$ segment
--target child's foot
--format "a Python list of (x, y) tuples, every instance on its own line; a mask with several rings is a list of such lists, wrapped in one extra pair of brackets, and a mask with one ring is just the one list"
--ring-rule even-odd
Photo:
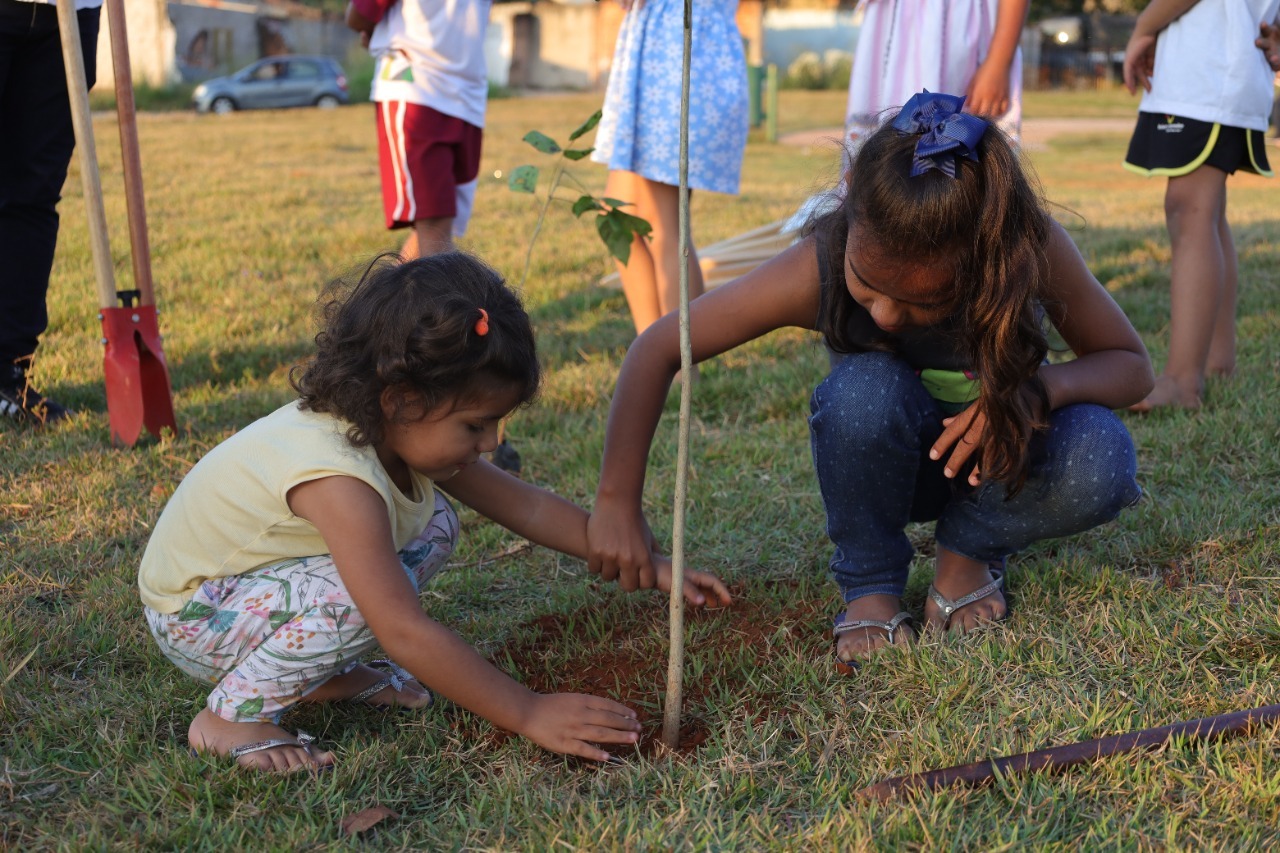
[(1142, 401), (1130, 406), (1129, 410), (1138, 413), (1148, 413), (1159, 408), (1176, 408), (1195, 409), (1201, 406), (1202, 382), (1187, 383), (1170, 376), (1163, 374), (1158, 377), (1151, 393)]
[[(963, 634), (983, 625), (1003, 620), (1008, 614), (1007, 602), (988, 564), (968, 559), (939, 548), (936, 575), (924, 608), (926, 627), (940, 631), (952, 631)], [(989, 587), (989, 591), (970, 602), (965, 600)]]
[[(903, 620), (891, 632), (884, 628), (873, 626), (842, 631), (836, 635), (836, 656), (839, 661), (852, 663), (869, 658), (886, 645), (905, 645), (915, 639), (915, 631)], [(870, 595), (855, 599), (848, 604), (844, 616), (844, 623), (853, 623), (865, 620), (872, 620), (890, 624), (902, 610), (900, 598), (890, 595)]]
[(188, 738), (192, 749), (199, 753), (229, 756), (235, 749), (278, 739), (287, 743), (240, 755), (236, 760), (239, 765), (251, 769), (275, 772), (292, 772), (300, 770), (314, 770), (333, 765), (335, 759), (331, 752), (315, 751), (299, 742), (297, 737), (276, 725), (263, 722), (228, 722), (205, 707), (189, 726)]
[(335, 676), (308, 694), (302, 701), (313, 702), (333, 702), (354, 699), (380, 682), (385, 682), (385, 687), (370, 695), (361, 697), (362, 701), (377, 707), (400, 707), (412, 709), (424, 708), (432, 704), (434, 696), (414, 679), (404, 680), (398, 690), (385, 671), (363, 664), (348, 672)]

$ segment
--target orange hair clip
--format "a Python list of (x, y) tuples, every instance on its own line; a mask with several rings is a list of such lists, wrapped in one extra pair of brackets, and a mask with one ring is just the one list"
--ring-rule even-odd
[(478, 309), (480, 316), (474, 326), (475, 333), (479, 336), (484, 336), (488, 334), (489, 330), (489, 316), (487, 312), (483, 307)]

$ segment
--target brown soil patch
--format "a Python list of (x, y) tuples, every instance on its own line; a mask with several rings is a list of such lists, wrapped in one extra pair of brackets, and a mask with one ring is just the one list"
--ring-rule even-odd
[[(650, 600), (639, 603), (630, 595), (572, 613), (539, 616), (514, 633), (519, 637), (495, 663), (536, 692), (589, 693), (609, 698), (635, 709), (644, 729), (633, 753), (650, 757), (660, 751), (662, 719), (668, 660), (667, 609)], [(734, 587), (735, 604), (727, 608), (686, 611), (686, 645), (682, 731), (678, 753), (691, 754), (709, 738), (710, 729), (698, 712), (740, 699), (749, 692), (758, 717), (788, 712), (793, 704), (786, 696), (761, 694), (757, 687), (746, 687), (747, 675), (758, 669), (776, 668), (778, 655), (819, 661), (828, 638), (831, 601), (799, 600), (788, 594), (798, 586), (791, 582), (765, 582), (768, 594), (754, 594)], [(497, 742), (505, 741), (511, 734), (493, 731), (489, 736)], [(629, 749), (610, 745), (609, 750), (625, 757)], [(467, 726), (461, 717), (454, 717), (454, 727)]]

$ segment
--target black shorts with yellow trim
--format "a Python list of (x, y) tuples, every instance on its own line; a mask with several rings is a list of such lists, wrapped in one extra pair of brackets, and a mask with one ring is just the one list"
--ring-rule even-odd
[(1204, 165), (1213, 166), (1230, 175), (1239, 169), (1268, 177), (1273, 176), (1266, 154), (1265, 136), (1263, 132), (1171, 115), (1140, 112), (1123, 166), (1128, 170), (1147, 176), (1179, 176), (1187, 174)]

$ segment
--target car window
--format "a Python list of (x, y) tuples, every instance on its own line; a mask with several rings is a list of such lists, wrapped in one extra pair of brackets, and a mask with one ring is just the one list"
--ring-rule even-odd
[(288, 73), (291, 79), (306, 80), (313, 80), (320, 78), (320, 69), (315, 63), (304, 61), (295, 61), (290, 64)]
[(258, 67), (250, 74), (250, 79), (254, 81), (271, 81), (283, 76), (284, 64), (279, 62), (268, 62)]

